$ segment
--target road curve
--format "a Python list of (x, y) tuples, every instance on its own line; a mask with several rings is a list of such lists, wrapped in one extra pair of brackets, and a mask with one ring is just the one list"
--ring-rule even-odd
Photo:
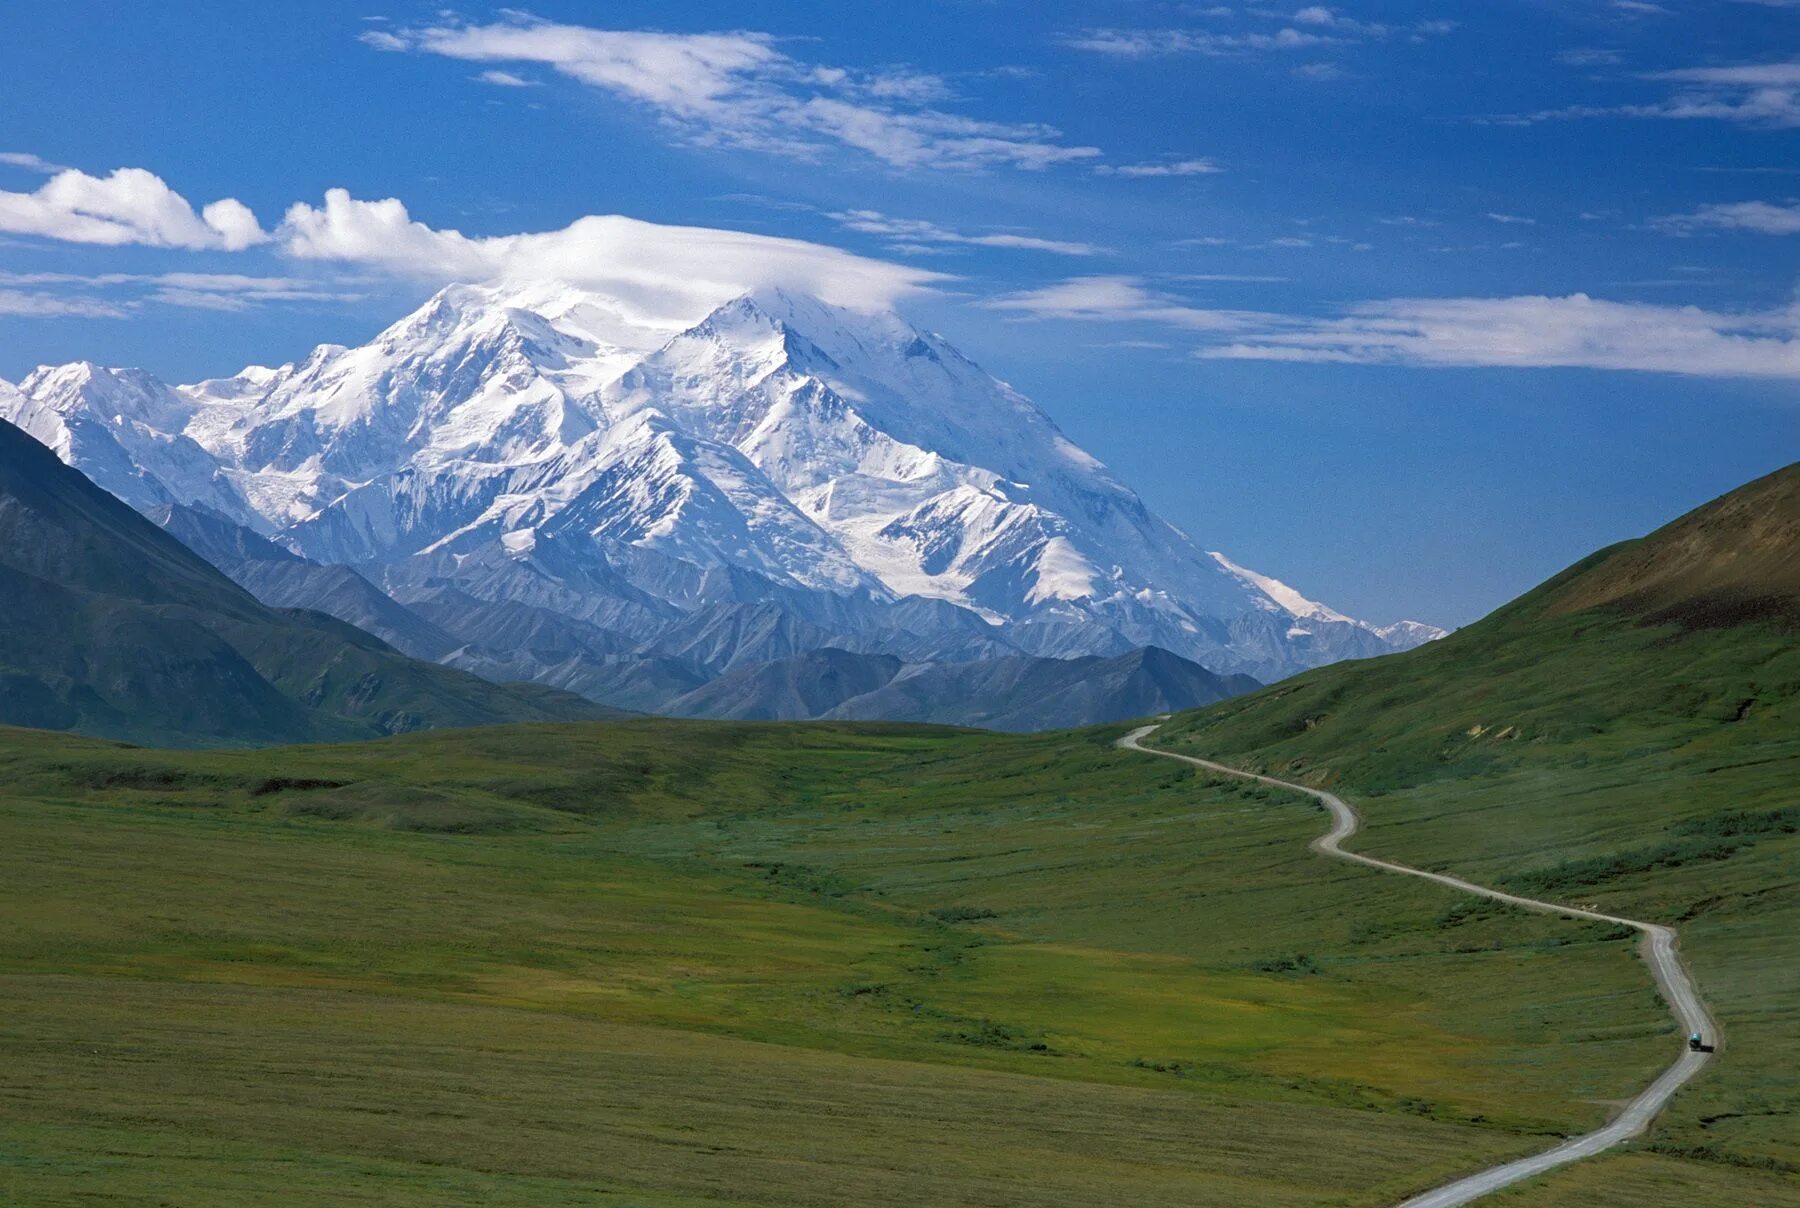
[(1405, 1201), (1399, 1208), (1455, 1208), (1509, 1185), (1593, 1155), (1643, 1132), (1676, 1091), (1703, 1068), (1712, 1054), (1687, 1050), (1685, 1035), (1698, 1032), (1716, 1044), (1717, 1030), (1678, 956), (1673, 928), (1511, 894), (1454, 877), (1343, 850), (1340, 843), (1357, 833), (1361, 821), (1356, 811), (1335, 794), (1198, 758), (1142, 746), (1140, 741), (1159, 726), (1145, 725), (1117, 740), (1119, 747), (1174, 760), (1312, 797), (1329, 810), (1333, 823), (1331, 830), (1308, 845), (1323, 855), (1421, 879), (1530, 910), (1621, 925), (1643, 934), (1641, 950), (1663, 999), (1682, 1026), (1684, 1047), (1675, 1061), (1611, 1121), (1598, 1130), (1572, 1138), (1544, 1152), (1487, 1169)]

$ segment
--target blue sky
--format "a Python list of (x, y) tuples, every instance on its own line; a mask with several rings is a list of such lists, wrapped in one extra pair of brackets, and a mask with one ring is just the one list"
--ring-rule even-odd
[[(595, 254), (569, 227), (592, 214), (806, 241), (817, 248), (622, 227), (643, 272), (680, 284), (682, 244), (768, 257), (771, 272), (894, 300), (1024, 391), (1199, 541), (1357, 615), (1464, 623), (1577, 558), (1800, 455), (1800, 3), (1777, 0), (1508, 0), (1469, 4), (941, 3), (545, 3), (519, 10), (319, 1), (287, 9), (206, 2), (134, 6), (66, 1), (8, 12), (0, 57), (0, 377), (79, 357), (189, 380), (297, 357), (319, 341), (360, 342), (451, 277)], [(500, 237), (552, 231), (528, 248)]]

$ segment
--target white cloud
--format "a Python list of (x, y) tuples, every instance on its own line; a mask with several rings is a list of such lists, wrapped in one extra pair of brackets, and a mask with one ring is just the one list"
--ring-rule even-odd
[(1695, 307), (1613, 302), (1584, 295), (1382, 300), (1356, 304), (1335, 317), (1203, 308), (1151, 288), (1140, 278), (1094, 276), (991, 299), (981, 305), (1031, 318), (1087, 322), (1140, 322), (1200, 333), (1213, 341), (1194, 350), (1200, 358), (1347, 364), (1393, 364), (1429, 367), (1558, 367), (1642, 371), (1701, 376), (1800, 378), (1800, 302), (1778, 311), (1716, 312)]
[(382, 30), (371, 30), (358, 35), (358, 40), (376, 49), (395, 52), (404, 51), (409, 48), (408, 42), (392, 33)]
[[(1080, 49), (1121, 58), (1141, 58), (1193, 54), (1222, 57), (1269, 52), (1297, 51), (1324, 45), (1385, 40), (1401, 35), (1414, 42), (1451, 33), (1456, 23), (1445, 20), (1428, 20), (1402, 26), (1355, 20), (1327, 6), (1309, 5), (1290, 13), (1254, 8), (1246, 10), (1247, 15), (1279, 24), (1275, 29), (1225, 33), (1185, 28), (1091, 28), (1065, 38), (1065, 44)], [(1228, 9), (1211, 9), (1199, 15), (1218, 17), (1235, 15)], [(1320, 64), (1315, 77), (1327, 79), (1334, 68)]]
[(1180, 29), (1129, 29), (1107, 28), (1090, 29), (1065, 39), (1065, 43), (1074, 48), (1121, 58), (1144, 58), (1191, 54), (1226, 56), (1265, 51), (1297, 50), (1336, 42), (1336, 38), (1285, 27), (1273, 33), (1226, 34)]
[(1178, 177), (1220, 173), (1225, 170), (1209, 159), (1196, 158), (1170, 161), (1117, 165), (1098, 165), (1093, 169), (1096, 174), (1132, 178)]
[(236, 251), (267, 240), (251, 211), (240, 202), (228, 198), (209, 204), (197, 216), (190, 204), (153, 173), (137, 168), (119, 168), (103, 179), (70, 168), (58, 172), (33, 193), (0, 192), (0, 231), (74, 242), (109, 245), (139, 244), (160, 247)]
[(1193, 307), (1174, 295), (1150, 288), (1141, 277), (1096, 275), (1075, 278), (1041, 288), (1002, 295), (980, 303), (984, 308), (1015, 313), (1023, 318), (1112, 322), (1148, 322), (1191, 330), (1226, 332), (1253, 327), (1261, 317), (1254, 313)]
[[(82, 274), (58, 272), (0, 273), (0, 289), (15, 299), (29, 297), (33, 314), (117, 317), (138, 310), (144, 301), (176, 306), (226, 311), (243, 311), (271, 302), (354, 300), (361, 295), (343, 289), (344, 282), (311, 280), (302, 278), (210, 273), (172, 272), (155, 274), (123, 273)], [(10, 313), (28, 313), (17, 309)]]
[(877, 211), (864, 209), (830, 213), (825, 216), (847, 229), (886, 237), (895, 242), (889, 246), (910, 251), (935, 250), (943, 245), (959, 245), (1042, 251), (1065, 256), (1090, 256), (1105, 250), (1089, 243), (1047, 239), (1007, 232), (978, 234), (967, 234), (924, 220), (897, 218)]
[(1215, 283), (1282, 283), (1292, 280), (1286, 276), (1263, 274), (1209, 273), (1178, 273), (1166, 275), (1167, 279), (1192, 282)]
[(1667, 216), (1655, 220), (1654, 225), (1667, 230), (1683, 232), (1699, 228), (1732, 229), (1777, 235), (1800, 234), (1800, 203), (1783, 206), (1761, 201), (1711, 204), (1701, 207), (1692, 214)]
[(66, 170), (64, 166), (50, 162), (33, 153), (25, 152), (0, 152), (0, 164), (3, 164), (49, 175)]
[(1800, 378), (1800, 308), (1734, 314), (1689, 307), (1614, 302), (1576, 294), (1563, 297), (1530, 296), (1499, 298), (1401, 299), (1364, 303), (1339, 318), (1281, 317), (1231, 343), (1198, 350), (1201, 357), (1357, 364), (1496, 367), (1575, 367), (1705, 376)]
[(360, 295), (337, 284), (290, 277), (174, 272), (142, 277), (142, 281), (154, 287), (148, 296), (150, 300), (169, 305), (228, 311), (243, 311), (272, 302), (335, 302), (356, 300)]
[(1619, 117), (1678, 120), (1718, 120), (1774, 128), (1800, 127), (1800, 58), (1766, 63), (1681, 69), (1644, 74), (1642, 79), (1676, 86), (1669, 97), (1658, 102), (1604, 106), (1583, 105), (1475, 119), (1488, 124), (1528, 125), (1546, 121), (1603, 117)]
[(442, 24), (395, 32), (371, 31), (361, 39), (379, 49), (434, 54), (471, 62), (541, 64), (584, 84), (643, 105), (699, 143), (763, 151), (814, 160), (830, 144), (855, 148), (897, 168), (977, 169), (1000, 166), (1034, 169), (1098, 156), (1098, 148), (1065, 145), (1058, 130), (1044, 124), (983, 121), (926, 107), (951, 95), (940, 77), (902, 70), (860, 71), (803, 62), (779, 50), (772, 35), (750, 32), (682, 34), (556, 24), (514, 13), (501, 22), (485, 25)]
[(201, 212), (203, 223), (217, 238), (217, 242), (200, 246), (215, 246), (226, 251), (238, 251), (266, 241), (268, 237), (262, 230), (253, 212), (241, 202), (232, 198), (226, 198), (206, 205)]
[(1646, 78), (1680, 84), (1682, 89), (1664, 105), (1647, 108), (1646, 115), (1682, 119), (1706, 118), (1785, 127), (1800, 126), (1800, 58), (1779, 62), (1685, 69), (1655, 73)]
[(1529, 217), (1496, 212), (1486, 212), (1485, 217), (1494, 222), (1506, 225), (1536, 225), (1537, 220)]
[(472, 238), (454, 230), (437, 230), (412, 219), (400, 200), (362, 201), (333, 188), (318, 208), (301, 203), (290, 208), (276, 235), (285, 254), (301, 259), (347, 262), (402, 275), (437, 281), (558, 280), (607, 292), (650, 319), (690, 322), (729, 297), (762, 287), (780, 287), (813, 294), (830, 303), (858, 309), (879, 309), (947, 278), (942, 274), (854, 255), (844, 250), (798, 240), (707, 228), (660, 225), (616, 215), (588, 216), (556, 231)]
[[(0, 230), (81, 243), (235, 252), (270, 241), (287, 258), (356, 264), (391, 275), (436, 281), (561, 280), (609, 292), (650, 320), (689, 321), (736, 294), (764, 287), (785, 287), (852, 308), (879, 309), (949, 278), (944, 274), (861, 256), (810, 242), (708, 228), (666, 226), (615, 215), (586, 216), (559, 230), (475, 238), (415, 221), (399, 199), (360, 201), (341, 188), (327, 191), (322, 205), (295, 204), (272, 234), (264, 232), (249, 209), (234, 199), (215, 201), (198, 212), (154, 173), (128, 167), (103, 178), (63, 169), (34, 193), (0, 193)], [(110, 314), (143, 300), (184, 306), (234, 310), (275, 301), (342, 300), (356, 295), (305, 278), (194, 273), (75, 275), (0, 273), (0, 286), (57, 287), (52, 292), (9, 290), (6, 313)], [(1084, 255), (1100, 250), (1089, 245), (1006, 232), (971, 235), (865, 212), (859, 221), (900, 225), (880, 232), (939, 244), (949, 242)], [(90, 295), (91, 291), (125, 287), (138, 291), (126, 304)]]
[(42, 318), (51, 317), (126, 318), (130, 312), (126, 308), (101, 299), (80, 296), (72, 297), (38, 291), (24, 291), (0, 288), (0, 316), (31, 317)]
[(1555, 55), (1556, 60), (1567, 66), (1576, 67), (1615, 65), (1624, 61), (1624, 54), (1614, 48), (1571, 48), (1559, 51)]
[(477, 81), (497, 86), (513, 88), (525, 88), (537, 86), (537, 81), (528, 80), (515, 74), (501, 70), (485, 70), (476, 77)]
[(1295, 24), (1335, 30), (1347, 34), (1373, 38), (1385, 37), (1391, 32), (1388, 26), (1376, 23), (1365, 23), (1350, 18), (1328, 7), (1315, 5), (1301, 8), (1292, 14), (1289, 19)]

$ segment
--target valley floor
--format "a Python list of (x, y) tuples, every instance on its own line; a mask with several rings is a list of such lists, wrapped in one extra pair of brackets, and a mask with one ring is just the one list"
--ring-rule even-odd
[[(1470, 903), (1449, 890), (1323, 861), (1305, 849), (1325, 816), (1296, 798), (1110, 749), (1119, 729), (1024, 737), (881, 725), (788, 727), (647, 721), (435, 733), (351, 746), (226, 753), (160, 752), (25, 731), (0, 731), (0, 1080), (0, 1198), (19, 1203), (934, 1203), (1378, 1205), (1597, 1123), (1664, 1062), (1674, 1035), (1624, 934)], [(1783, 1173), (1633, 1151), (1558, 1175), (1519, 1203), (1626, 1203), (1625, 1188), (1688, 1187), (1687, 1203), (1800, 1203)]]

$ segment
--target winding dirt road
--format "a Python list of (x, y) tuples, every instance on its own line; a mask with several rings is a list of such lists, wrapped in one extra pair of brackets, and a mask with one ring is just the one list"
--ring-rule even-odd
[(1569, 1139), (1549, 1150), (1481, 1171), (1405, 1201), (1399, 1208), (1455, 1208), (1504, 1187), (1598, 1153), (1642, 1132), (1678, 1089), (1702, 1070), (1712, 1054), (1685, 1048), (1685, 1036), (1696, 1032), (1716, 1044), (1715, 1026), (1677, 954), (1675, 932), (1669, 927), (1506, 893), (1458, 878), (1343, 850), (1340, 844), (1359, 830), (1359, 814), (1335, 794), (1193, 757), (1142, 746), (1140, 741), (1159, 727), (1147, 724), (1118, 740), (1118, 746), (1309, 796), (1324, 806), (1332, 816), (1333, 828), (1308, 846), (1323, 855), (1434, 882), (1457, 890), (1539, 912), (1623, 925), (1643, 934), (1641, 951), (1662, 997), (1682, 1027), (1684, 1047), (1676, 1060), (1614, 1119), (1598, 1130)]

